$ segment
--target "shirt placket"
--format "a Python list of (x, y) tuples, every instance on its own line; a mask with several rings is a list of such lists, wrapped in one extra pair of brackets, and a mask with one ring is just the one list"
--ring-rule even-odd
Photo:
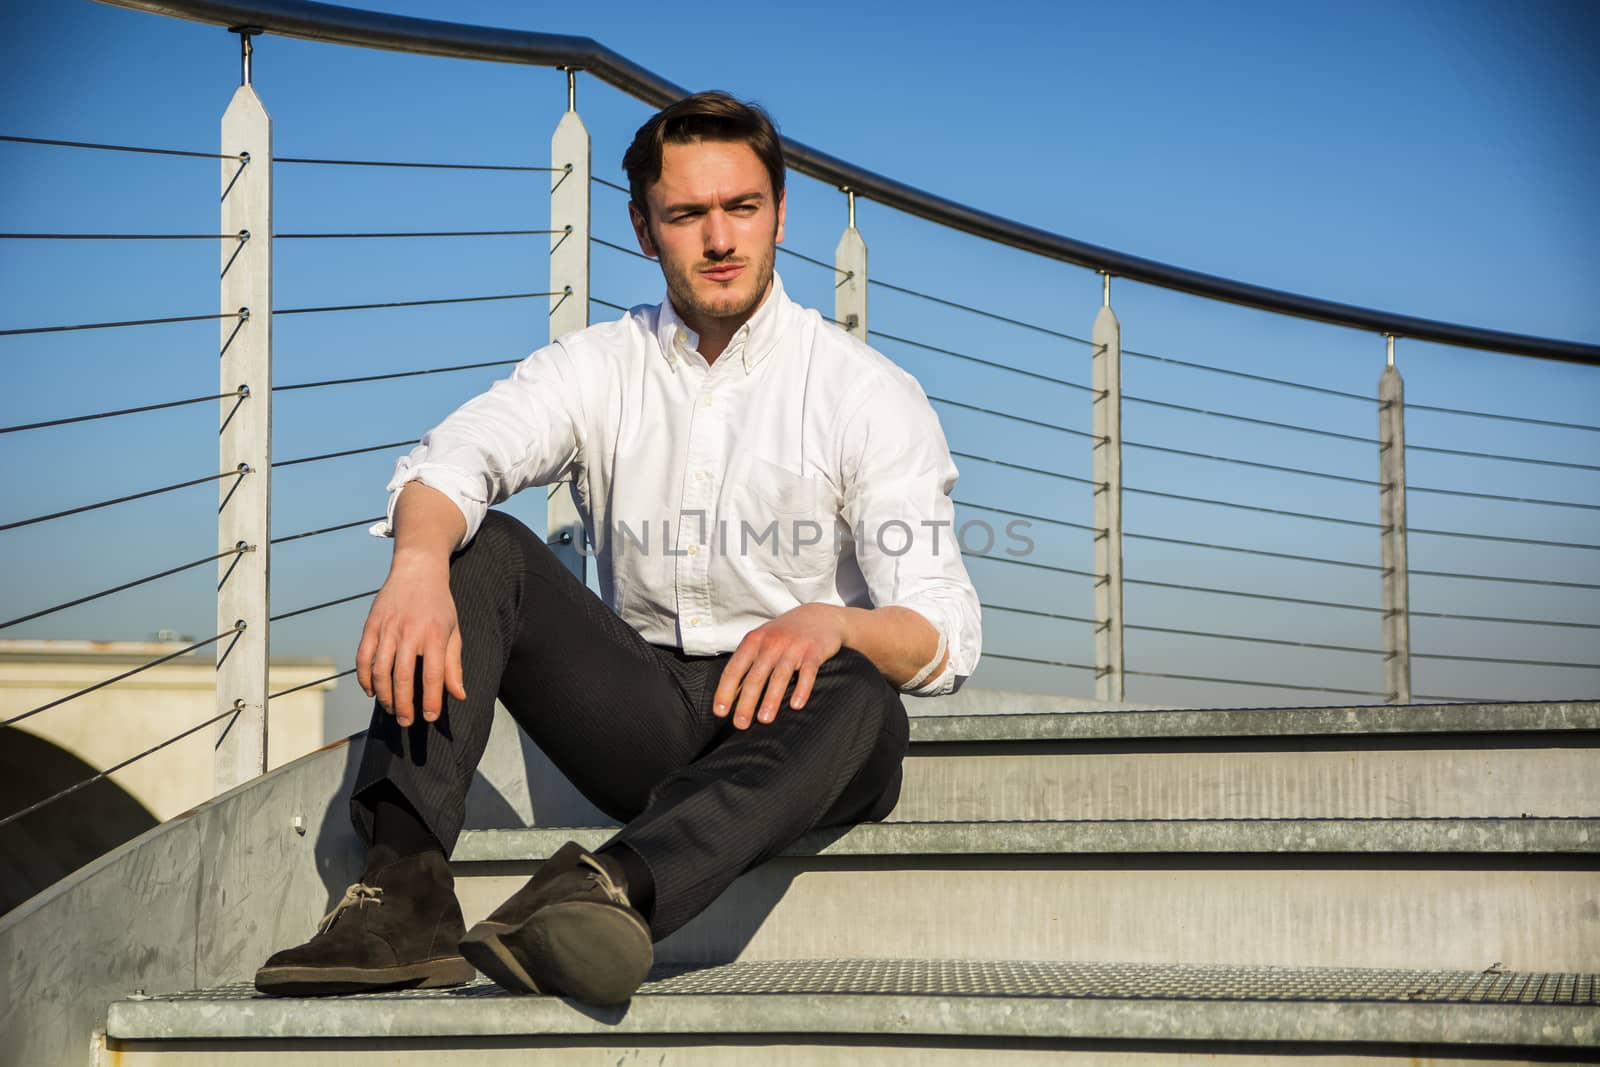
[(709, 368), (694, 399), (686, 451), (674, 566), (679, 628), (683, 650), (691, 654), (709, 654), (716, 651), (715, 632), (716, 617), (709, 574), (712, 554), (715, 493), (722, 483), (731, 381), (728, 374), (738, 366), (739, 353), (733, 343)]

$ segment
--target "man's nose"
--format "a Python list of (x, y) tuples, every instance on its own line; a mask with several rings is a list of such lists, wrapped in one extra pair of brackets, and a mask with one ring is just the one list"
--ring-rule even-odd
[(725, 258), (733, 252), (735, 246), (734, 229), (728, 216), (722, 211), (710, 211), (705, 217), (706, 223), (703, 236), (705, 253), (708, 258), (715, 259)]

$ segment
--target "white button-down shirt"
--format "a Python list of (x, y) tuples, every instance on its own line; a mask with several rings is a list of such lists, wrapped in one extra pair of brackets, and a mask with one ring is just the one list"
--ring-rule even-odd
[[(926, 697), (954, 691), (975, 668), (981, 649), (981, 611), (955, 536), (951, 493), (958, 476), (939, 422), (917, 381), (890, 360), (786, 296), (776, 275), (769, 296), (711, 365), (669, 299), (565, 336), (525, 358), (510, 375), (452, 413), (396, 464), (386, 519), (371, 532), (390, 537), (400, 487), (417, 479), (453, 499), (467, 519), (463, 546), (476, 534), (487, 509), (525, 487), (569, 480), (593, 546), (602, 598), (648, 641), (701, 655), (732, 651), (749, 631), (801, 604), (815, 602), (867, 608), (894, 605), (917, 611), (939, 631), (938, 655), (901, 690)], [(948, 651), (943, 671), (931, 671)]]

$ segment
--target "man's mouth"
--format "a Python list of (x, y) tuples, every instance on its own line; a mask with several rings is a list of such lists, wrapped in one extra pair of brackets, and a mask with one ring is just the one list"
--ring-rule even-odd
[(714, 282), (721, 283), (731, 282), (737, 278), (744, 272), (745, 268), (744, 264), (719, 264), (701, 270), (702, 276)]

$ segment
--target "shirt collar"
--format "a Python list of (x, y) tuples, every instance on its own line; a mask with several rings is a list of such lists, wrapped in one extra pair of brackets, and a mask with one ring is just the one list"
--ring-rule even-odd
[[(751, 318), (736, 331), (720, 359), (734, 353), (739, 355), (746, 374), (750, 373), (771, 353), (782, 333), (791, 302), (787, 297), (780, 276), (774, 270), (770, 292)], [(698, 348), (699, 335), (684, 322), (673, 304), (669, 293), (663, 298), (658, 317), (657, 338), (662, 355), (675, 370), (677, 360)]]

